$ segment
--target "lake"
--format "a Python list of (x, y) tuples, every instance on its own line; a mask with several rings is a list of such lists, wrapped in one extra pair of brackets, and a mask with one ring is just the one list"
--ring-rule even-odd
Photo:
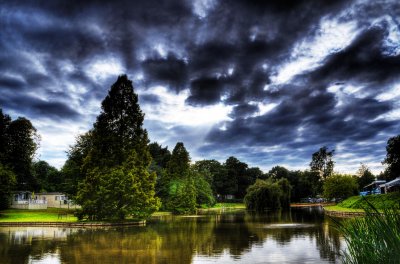
[(266, 212), (262, 214), (257, 214), (243, 210), (208, 212), (195, 216), (165, 216), (155, 217), (149, 220), (146, 226), (101, 229), (79, 228), (40, 227), (0, 227), (0, 263), (158, 263), (339, 263), (338, 255), (345, 246), (344, 238), (332, 227), (333, 223), (329, 218), (324, 216), (321, 207), (310, 208), (293, 208), (289, 211)]

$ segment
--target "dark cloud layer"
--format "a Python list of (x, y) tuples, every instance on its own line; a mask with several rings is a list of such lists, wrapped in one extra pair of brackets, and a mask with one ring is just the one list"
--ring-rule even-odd
[[(144, 1), (20, 1), (0, 1), (0, 105), (4, 110), (27, 116), (33, 119), (72, 120), (82, 123), (86, 115), (93, 115), (93, 105), (103, 98), (118, 74), (125, 72), (132, 78), (140, 94), (140, 102), (145, 105), (157, 106), (165, 103), (160, 95), (151, 92), (155, 86), (164, 86), (173, 96), (189, 91), (184, 103), (197, 109), (221, 104), (232, 109), (225, 120), (211, 126), (203, 144), (192, 150), (204, 158), (229, 154), (238, 155), (254, 163), (261, 156), (267, 164), (292, 159), (296, 166), (308, 158), (311, 152), (323, 145), (335, 146), (343, 144), (356, 155), (373, 155), (374, 150), (358, 146), (356, 142), (381, 141), (399, 132), (398, 101), (399, 93), (389, 96), (400, 83), (400, 27), (399, 23), (400, 5), (397, 1), (303, 0), (265, 1), (246, 0), (234, 1), (165, 1), (148, 0)], [(327, 50), (326, 43), (335, 42), (335, 38), (352, 39), (344, 46)], [(184, 131), (191, 131), (185, 124), (173, 124), (177, 129), (168, 130), (175, 138)], [(349, 34), (345, 35), (335, 26), (353, 24)], [(316, 62), (310, 67), (302, 68), (301, 59), (311, 59)], [(158, 132), (165, 126), (152, 123)], [(284, 70), (288, 64), (295, 65), (294, 70)], [(278, 77), (285, 74), (290, 76), (282, 81)], [(271, 154), (264, 149), (277, 147)], [(335, 25), (324, 29), (324, 22)], [(317, 54), (307, 50), (323, 50)], [(293, 150), (297, 157), (289, 158)], [(327, 36), (329, 30), (337, 35)]]

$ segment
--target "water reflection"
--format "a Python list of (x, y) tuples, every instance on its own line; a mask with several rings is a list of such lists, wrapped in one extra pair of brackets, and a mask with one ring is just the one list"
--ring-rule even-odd
[(210, 262), (227, 263), (235, 262), (240, 263), (334, 263), (340, 250), (344, 245), (344, 241), (340, 236), (331, 226), (331, 222), (323, 216), (322, 212), (316, 208), (298, 208), (287, 212), (279, 211), (258, 214), (242, 211), (223, 212), (203, 215), (202, 217), (186, 217), (166, 216), (155, 218), (149, 221), (147, 226), (143, 227), (100, 229), (53, 228), (31, 227), (0, 227), (0, 263), (206, 263)]

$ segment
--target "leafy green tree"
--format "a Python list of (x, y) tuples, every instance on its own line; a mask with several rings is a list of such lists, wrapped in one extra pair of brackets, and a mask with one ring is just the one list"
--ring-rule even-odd
[(79, 192), (77, 197), (81, 204), (83, 211), (88, 213), (92, 220), (111, 219), (116, 218), (123, 219), (128, 215), (141, 219), (149, 217), (155, 211), (159, 208), (160, 204), (159, 199), (155, 197), (155, 173), (149, 173), (145, 167), (141, 166), (138, 158), (134, 152), (123, 165), (103, 169), (95, 168), (88, 173), (88, 176), (81, 185), (82, 187)]
[(203, 205), (212, 206), (214, 205), (216, 201), (214, 197), (212, 189), (209, 183), (206, 179), (206, 176), (201, 174), (201, 173), (191, 168), (190, 172), (191, 176), (194, 180), (194, 184), (196, 192), (196, 205), (199, 207)]
[[(155, 174), (147, 175), (148, 168), (151, 162), (151, 156), (148, 149), (148, 139), (147, 132), (143, 127), (144, 116), (138, 103), (138, 96), (134, 92), (132, 83), (125, 75), (121, 75), (112, 86), (108, 94), (102, 103), (102, 110), (95, 123), (90, 136), (90, 148), (83, 160), (81, 171), (85, 176), (85, 180), (80, 184), (77, 196), (77, 202), (82, 205), (82, 213), (92, 219), (98, 220), (117, 217), (122, 220), (127, 214), (137, 217), (145, 216), (159, 207), (159, 199), (154, 197)], [(103, 199), (108, 194), (113, 194), (113, 198)], [(132, 203), (136, 208), (126, 205)]]
[(168, 147), (163, 147), (159, 144), (156, 142), (154, 142), (149, 144), (149, 151), (152, 157), (152, 163), (157, 166), (161, 168), (166, 168), (169, 161), (171, 157), (171, 153), (168, 149)]
[(357, 173), (357, 179), (358, 185), (360, 190), (365, 186), (371, 183), (375, 180), (375, 177), (368, 167), (364, 164), (361, 164), (361, 165)]
[(13, 189), (16, 184), (16, 177), (14, 173), (12, 171), (5, 167), (0, 163), (0, 210), (8, 208), (10, 203), (10, 199), (12, 192)]
[(252, 181), (253, 180), (248, 177), (247, 172), (248, 166), (246, 163), (240, 162), (237, 158), (233, 157), (229, 157), (224, 164), (225, 167), (227, 172), (228, 176), (235, 185), (235, 192), (230, 194), (234, 194), (238, 199), (242, 199), (246, 193), (246, 190), (249, 185), (253, 183)]
[(387, 152), (386, 157), (382, 163), (387, 165), (387, 167), (385, 171), (386, 180), (391, 180), (397, 178), (395, 177), (400, 177), (400, 135), (399, 135), (389, 139), (387, 143), (386, 150)]
[(358, 189), (358, 185), (355, 179), (350, 175), (344, 175), (336, 174), (329, 177), (324, 181), (323, 188), (323, 193), (324, 197), (329, 199), (336, 198), (344, 199), (353, 195), (357, 194)]
[(64, 178), (64, 183), (62, 187), (62, 191), (66, 192), (73, 200), (76, 196), (78, 191), (78, 186), (81, 181), (82, 183), (86, 176), (82, 169), (83, 168), (84, 160), (88, 155), (93, 145), (92, 140), (92, 130), (78, 136), (76, 140), (76, 144), (73, 146), (71, 146), (67, 153), (67, 160), (61, 170), (61, 172)]
[(247, 173), (248, 177), (252, 179), (254, 182), (252, 183), (254, 183), (256, 179), (266, 179), (267, 177), (267, 176), (260, 168), (256, 167), (252, 167), (248, 169), (247, 168)]
[(28, 119), (21, 117), (12, 121), (9, 125), (7, 130), (8, 138), (9, 138), (8, 147), (4, 164), (9, 166), (15, 174), (17, 178), (17, 188), (24, 190), (37, 190), (38, 186), (36, 180), (32, 174), (31, 170), (32, 160), (38, 147), (39, 137), (36, 130)]
[(164, 178), (160, 178), (163, 185), (167, 187), (167, 191), (163, 190), (164, 198), (163, 203), (167, 209), (179, 214), (186, 214), (195, 212), (197, 195), (195, 176), (197, 176), (194, 171), (190, 167), (190, 156), (183, 143), (182, 142), (178, 142), (173, 150), (164, 175)]
[(167, 172), (170, 178), (173, 179), (177, 179), (186, 177), (189, 172), (190, 162), (190, 158), (189, 154), (184, 145), (182, 142), (178, 142), (172, 152), (170, 159), (167, 164)]
[(290, 207), (291, 197), (291, 193), (292, 187), (290, 184), (289, 180), (286, 178), (282, 178), (276, 182), (282, 192), (282, 194), (280, 200), (281, 206), (284, 208), (288, 208)]
[(183, 178), (173, 179), (169, 182), (169, 191), (168, 198), (166, 202), (166, 207), (174, 213), (179, 214), (190, 214), (196, 212), (196, 193), (194, 179), (190, 177)]
[(332, 175), (334, 167), (333, 154), (334, 156), (334, 150), (328, 151), (328, 148), (325, 146), (321, 148), (316, 152), (312, 154), (312, 160), (310, 164), (311, 170), (319, 173), (321, 178), (325, 180), (328, 176)]
[(39, 190), (45, 192), (49, 192), (62, 191), (62, 185), (64, 181), (63, 174), (54, 167), (49, 165), (46, 161), (40, 161), (42, 160), (34, 162), (33, 161), (32, 167), (32, 171), (33, 175), (37, 181), (39, 186)]
[(227, 193), (223, 193), (223, 189), (225, 188), (224, 183), (225, 185), (224, 179), (227, 175), (226, 170), (223, 165), (219, 162), (215, 160), (203, 160), (199, 161), (196, 161), (193, 167), (193, 169), (199, 172), (207, 181), (210, 185), (215, 197), (216, 197), (218, 193), (221, 194), (229, 194)]
[(303, 198), (311, 197), (315, 197), (322, 192), (322, 182), (318, 172), (314, 172), (306, 170), (307, 171), (291, 171), (289, 174), (289, 182), (292, 187), (291, 196), (291, 201), (299, 201)]
[(268, 172), (268, 176), (276, 180), (284, 178), (288, 179), (289, 177), (289, 170), (284, 167), (280, 166), (275, 166)]
[(279, 185), (271, 180), (257, 180), (254, 184), (248, 187), (246, 196), (244, 197), (244, 201), (247, 209), (252, 210), (259, 211), (263, 211), (267, 209), (276, 209), (281, 208), (282, 195), (282, 190)]

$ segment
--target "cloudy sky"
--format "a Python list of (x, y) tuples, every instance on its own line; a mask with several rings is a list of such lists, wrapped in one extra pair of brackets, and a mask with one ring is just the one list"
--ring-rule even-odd
[(112, 1), (106, 5), (100, 1), (66, 1), (0, 1), (0, 107), (14, 118), (23, 115), (32, 121), (42, 138), (38, 157), (60, 168), (66, 159), (65, 151), (74, 143), (76, 135), (90, 129), (100, 110), (100, 104), (118, 75), (126, 73), (133, 82), (145, 115), (145, 125), (152, 141), (156, 141), (172, 149), (177, 141), (183, 141), (194, 160), (213, 158), (222, 161), (233, 155), (252, 166), (258, 166), (265, 170), (279, 164), (294, 169), (308, 167), (312, 153), (324, 145), (335, 150), (336, 171), (355, 172), (362, 161), (376, 172), (381, 171), (387, 139), (400, 133), (400, 1), (293, 0), (265, 1), (180, 0)]

